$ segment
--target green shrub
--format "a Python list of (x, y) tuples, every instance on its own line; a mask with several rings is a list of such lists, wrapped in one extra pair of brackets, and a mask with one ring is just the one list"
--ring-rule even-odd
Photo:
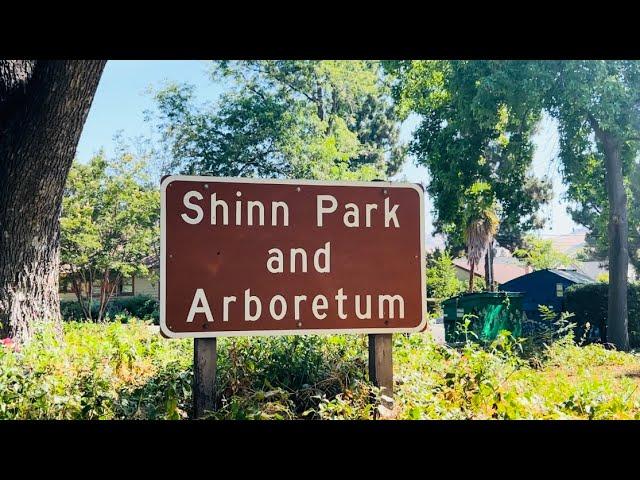
[[(106, 309), (105, 316), (113, 319), (117, 316), (129, 317), (129, 316), (147, 320), (153, 320), (155, 324), (159, 324), (159, 303), (155, 298), (144, 295), (139, 295), (128, 297), (116, 297), (109, 302)], [(81, 307), (77, 301), (73, 300), (61, 301), (61, 312), (63, 320), (72, 321), (74, 320), (79, 321), (86, 320)], [(92, 306), (92, 317), (97, 318), (99, 306), (97, 302)]]
[[(567, 289), (566, 296), (565, 310), (576, 314), (573, 320), (576, 324), (576, 338), (582, 337), (586, 334), (590, 340), (606, 341), (606, 326), (608, 311), (608, 285), (603, 283), (574, 285)], [(631, 283), (628, 288), (628, 325), (630, 344), (632, 348), (640, 348), (640, 283)]]
[[(561, 337), (557, 329), (534, 360), (523, 354), (523, 342), (502, 331), (494, 341), (482, 346), (468, 340), (459, 349), (437, 344), (429, 334), (394, 335), (395, 416), (402, 419), (514, 419), (549, 418), (640, 419), (640, 355), (606, 349), (600, 345), (577, 346), (570, 333)], [(133, 319), (108, 323), (66, 322), (59, 338), (50, 331), (39, 332), (30, 343), (17, 350), (10, 342), (0, 343), (0, 419), (188, 419), (192, 408), (193, 341), (189, 339), (163, 339), (149, 323)], [(367, 379), (367, 341), (365, 335), (333, 335), (329, 336), (220, 338), (218, 342), (218, 408), (210, 417), (218, 419), (375, 419), (381, 395)]]
[(192, 355), (191, 343), (187, 341), (168, 342), (150, 330), (150, 324), (131, 318), (128, 325), (117, 322), (104, 324), (71, 322), (64, 323), (62, 337), (58, 337), (50, 330), (41, 331), (26, 345), (17, 351), (0, 347), (0, 419), (101, 419), (124, 418), (173, 418), (184, 415), (190, 401), (186, 395), (182, 402), (171, 403), (171, 393), (183, 372), (189, 372)]
[[(426, 278), (427, 296), (433, 298), (440, 300), (446, 299), (457, 295), (465, 290), (465, 284), (457, 278), (455, 266), (449, 253), (437, 251), (433, 256), (429, 258), (426, 274)], [(432, 311), (438, 315), (442, 314), (442, 309), (439, 301), (436, 305), (429, 304), (430, 312)]]
[(361, 383), (367, 379), (367, 344), (365, 336), (342, 335), (322, 336), (305, 336), (224, 338), (220, 340), (218, 360), (220, 389), (219, 388), (221, 410), (217, 412), (216, 418), (235, 418), (239, 400), (243, 405), (243, 409), (252, 411), (257, 419), (262, 413), (261, 404), (272, 412), (273, 406), (268, 404), (276, 398), (282, 400), (287, 409), (276, 412), (286, 418), (307, 413), (306, 417), (321, 417), (320, 405), (324, 402), (333, 400), (340, 394), (352, 395), (355, 390), (364, 391)]
[[(192, 383), (193, 340), (163, 339), (148, 323), (130, 317), (125, 324), (118, 320), (107, 323), (64, 322), (62, 338), (57, 338), (52, 330), (39, 332), (31, 342), (18, 350), (0, 343), (0, 419), (188, 419), (192, 406)], [(218, 344), (218, 408), (212, 418), (247, 419), (332, 418), (370, 418), (374, 409), (370, 401), (371, 388), (367, 381), (366, 356), (366, 336), (332, 336), (221, 338)]]
[(138, 296), (124, 297), (117, 297), (111, 301), (107, 308), (107, 313), (112, 317), (119, 315), (131, 316), (143, 319), (153, 319), (157, 325), (159, 317), (159, 303), (155, 298), (144, 295), (136, 295)]
[[(68, 321), (81, 321), (85, 319), (85, 316), (81, 307), (77, 300), (62, 300), (60, 303), (61, 313), (63, 320)], [(92, 314), (95, 319), (97, 316), (99, 306), (96, 302), (92, 309)]]

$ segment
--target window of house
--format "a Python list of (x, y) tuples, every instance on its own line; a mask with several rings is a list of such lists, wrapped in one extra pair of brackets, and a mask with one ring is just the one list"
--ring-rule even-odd
[(120, 290), (120, 294), (125, 295), (133, 295), (134, 288), (133, 277), (124, 277), (121, 281)]
[(561, 283), (557, 283), (556, 286), (556, 296), (559, 297), (563, 297), (563, 284)]

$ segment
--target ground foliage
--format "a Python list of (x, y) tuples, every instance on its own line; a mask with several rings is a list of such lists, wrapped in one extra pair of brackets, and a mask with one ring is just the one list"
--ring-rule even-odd
[[(609, 350), (600, 345), (579, 346), (569, 328), (538, 341), (537, 348), (531, 348), (529, 340), (513, 339), (506, 331), (492, 344), (482, 345), (469, 341), (455, 348), (436, 344), (429, 333), (394, 336), (394, 352), (396, 388), (394, 417), (401, 419), (475, 419), (570, 418), (615, 419), (640, 418), (640, 358), (635, 354)], [(192, 341), (163, 339), (150, 323), (128, 318), (127, 324), (118, 321), (105, 324), (66, 322), (61, 340), (46, 331), (39, 332), (33, 342), (19, 349), (6, 339), (0, 347), (0, 419), (187, 419), (191, 411)], [(219, 339), (219, 407), (212, 417), (231, 419), (379, 419), (379, 394), (366, 378), (366, 336), (328, 336), (229, 338)]]

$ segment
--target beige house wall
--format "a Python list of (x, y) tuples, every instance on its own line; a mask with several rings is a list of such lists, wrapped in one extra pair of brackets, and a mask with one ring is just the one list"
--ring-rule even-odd
[(158, 281), (157, 277), (152, 276), (150, 277), (136, 277), (134, 281), (134, 295), (147, 295), (152, 297), (158, 299), (159, 295), (159, 290)]
[[(454, 264), (456, 276), (457, 278), (465, 283), (465, 285), (469, 283), (470, 272)], [(476, 273), (476, 274), (474, 274), (476, 278), (483, 278)]]
[[(159, 274), (158, 269), (150, 271), (150, 275), (143, 277), (135, 277), (133, 285), (133, 295), (146, 295), (159, 300)], [(59, 295), (61, 301), (77, 300), (76, 294), (72, 292), (60, 292)], [(129, 294), (125, 296), (129, 296), (132, 294)], [(114, 298), (118, 296), (117, 294)], [(120, 295), (124, 297), (125, 295)]]
[(455, 273), (458, 280), (468, 283), (469, 279), (469, 273), (461, 268), (457, 266), (455, 266)]

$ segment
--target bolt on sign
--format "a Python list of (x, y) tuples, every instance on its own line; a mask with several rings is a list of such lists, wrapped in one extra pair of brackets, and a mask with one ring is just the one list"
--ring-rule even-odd
[(408, 183), (280, 180), (265, 180), (185, 176), (168, 176), (161, 183), (161, 249), (160, 324), (162, 334), (171, 338), (324, 333), (392, 333), (421, 331), (427, 326), (424, 251), (424, 211), (423, 192), (420, 186)]

